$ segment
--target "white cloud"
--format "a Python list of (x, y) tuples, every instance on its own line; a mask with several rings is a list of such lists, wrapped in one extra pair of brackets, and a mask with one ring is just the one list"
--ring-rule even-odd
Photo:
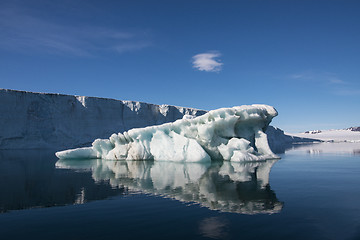
[(116, 46), (115, 49), (118, 53), (121, 53), (131, 51), (139, 50), (143, 48), (145, 48), (149, 46), (149, 44), (145, 42), (137, 42), (135, 43), (123, 43)]
[(342, 96), (359, 96), (360, 94), (360, 90), (356, 89), (340, 89), (342, 90), (338, 90), (334, 92), (335, 95)]
[(311, 71), (304, 71), (306, 72), (297, 73), (289, 75), (288, 78), (296, 80), (300, 80), (304, 81), (311, 80), (319, 80), (319, 74), (317, 73), (315, 73)]
[(338, 77), (336, 73), (330, 72), (324, 72), (306, 71), (289, 75), (285, 78), (297, 81), (301, 84), (312, 84), (313, 87), (324, 89), (330, 93), (339, 96), (360, 96), (360, 91), (357, 84), (353, 84), (359, 81), (346, 81)]
[(346, 84), (348, 83), (340, 79), (336, 78), (332, 78), (328, 80), (331, 82), (329, 83), (336, 84)]
[(304, 81), (308, 81), (321, 83), (334, 84), (347, 84), (349, 83), (345, 81), (339, 78), (338, 78), (336, 74), (331, 72), (318, 72), (310, 71), (306, 71), (304, 72), (292, 74), (287, 76), (287, 78), (295, 80)]
[(9, 11), (9, 9), (4, 8), (0, 10), (0, 48), (10, 51), (27, 52), (39, 52), (43, 53), (85, 57), (88, 56), (95, 56), (102, 52), (115, 52), (121, 54), (125, 52), (134, 51), (150, 46), (150, 43), (143, 39), (143, 35), (111, 28), (79, 25), (71, 25), (60, 22), (52, 22), (42, 18), (28, 14), (24, 14), (24, 11)]
[(289, 76), (289, 78), (294, 79), (300, 79), (304, 78), (303, 74), (293, 74)]
[(201, 53), (196, 55), (192, 57), (193, 61), (193, 67), (200, 71), (213, 72), (218, 72), (221, 70), (223, 63), (220, 62), (217, 58), (221, 56), (221, 54), (217, 52), (210, 52), (206, 53)]

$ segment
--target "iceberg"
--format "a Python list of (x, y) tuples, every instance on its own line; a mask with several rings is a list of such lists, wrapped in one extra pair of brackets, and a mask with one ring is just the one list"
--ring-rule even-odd
[(266, 105), (244, 105), (230, 108), (223, 108), (210, 111), (201, 116), (195, 117), (185, 116), (177, 121), (160, 125), (141, 128), (135, 128), (125, 132), (111, 135), (109, 139), (97, 139), (93, 142), (91, 147), (73, 149), (56, 152), (56, 156), (61, 159), (87, 159), (92, 158), (120, 160), (150, 160), (184, 162), (209, 162), (213, 159), (217, 159), (236, 162), (247, 161), (256, 161), (279, 158), (270, 149), (265, 132), (273, 117), (277, 116), (277, 112), (273, 107)]

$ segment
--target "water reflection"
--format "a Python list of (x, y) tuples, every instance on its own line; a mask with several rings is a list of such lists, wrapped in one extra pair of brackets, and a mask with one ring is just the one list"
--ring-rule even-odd
[(125, 189), (117, 189), (113, 188), (106, 183), (95, 183), (91, 176), (91, 172), (86, 170), (89, 164), (78, 162), (79, 166), (79, 171), (55, 169), (55, 164), (56, 158), (52, 151), (26, 150), (17, 151), (3, 150), (0, 153), (0, 214), (12, 210), (58, 206), (73, 204), (82, 204), (89, 201), (104, 199), (113, 196), (126, 193)]
[(311, 155), (319, 155), (323, 153), (324, 152), (320, 149), (311, 149), (307, 150), (307, 153)]
[(292, 149), (286, 151), (288, 152), (305, 152), (311, 155), (333, 154), (342, 154), (355, 155), (359, 155), (360, 153), (360, 142), (321, 142), (323, 143), (305, 144), (299, 144), (295, 149), (295, 147)]
[(199, 224), (199, 231), (201, 235), (208, 238), (217, 239), (224, 239), (228, 238), (228, 228), (229, 223), (226, 219), (219, 217), (210, 217), (203, 219)]
[(353, 151), (353, 155), (360, 155), (360, 149), (354, 149)]
[(277, 198), (274, 192), (270, 189), (269, 182), (269, 175), (271, 168), (278, 160), (271, 160), (259, 162), (240, 163), (224, 162), (216, 162), (211, 164), (162, 162), (154, 161), (119, 161), (97, 160), (60, 160), (55, 164), (60, 169), (91, 170), (93, 179), (97, 182), (108, 182), (114, 188), (123, 188), (135, 191), (139, 191), (174, 199), (188, 203), (196, 203), (211, 209), (226, 212), (233, 212), (246, 214), (271, 213), (276, 213), (281, 211), (283, 204)]

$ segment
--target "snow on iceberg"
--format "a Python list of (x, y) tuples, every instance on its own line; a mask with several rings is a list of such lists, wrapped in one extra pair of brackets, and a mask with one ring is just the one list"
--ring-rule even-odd
[(273, 118), (277, 115), (277, 111), (273, 107), (266, 105), (244, 105), (231, 108), (223, 108), (211, 111), (201, 116), (193, 118), (184, 118), (171, 123), (167, 123), (160, 125), (141, 128), (135, 128), (123, 133), (114, 134), (108, 139), (97, 139), (92, 143), (92, 147), (74, 149), (57, 152), (56, 156), (61, 159), (80, 159), (95, 158), (125, 160), (139, 160), (146, 159), (167, 161), (188, 162), (208, 162), (212, 159), (219, 159), (231, 161), (254, 161), (278, 158), (271, 150), (268, 145), (267, 136), (264, 132)]

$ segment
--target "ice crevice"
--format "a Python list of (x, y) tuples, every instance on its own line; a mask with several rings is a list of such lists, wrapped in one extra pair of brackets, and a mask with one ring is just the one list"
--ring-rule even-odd
[(79, 159), (97, 158), (119, 160), (141, 160), (146, 159), (164, 161), (187, 162), (207, 162), (217, 159), (236, 162), (245, 161), (255, 161), (278, 158), (270, 149), (265, 131), (272, 119), (277, 115), (277, 111), (273, 107), (266, 105), (245, 105), (229, 108), (223, 108), (210, 111), (200, 117), (190, 118), (185, 115), (184, 118), (170, 123), (142, 128), (135, 128), (122, 133), (112, 134), (109, 139), (97, 139), (93, 142), (91, 147), (73, 149), (57, 152), (56, 156), (61, 159)]

